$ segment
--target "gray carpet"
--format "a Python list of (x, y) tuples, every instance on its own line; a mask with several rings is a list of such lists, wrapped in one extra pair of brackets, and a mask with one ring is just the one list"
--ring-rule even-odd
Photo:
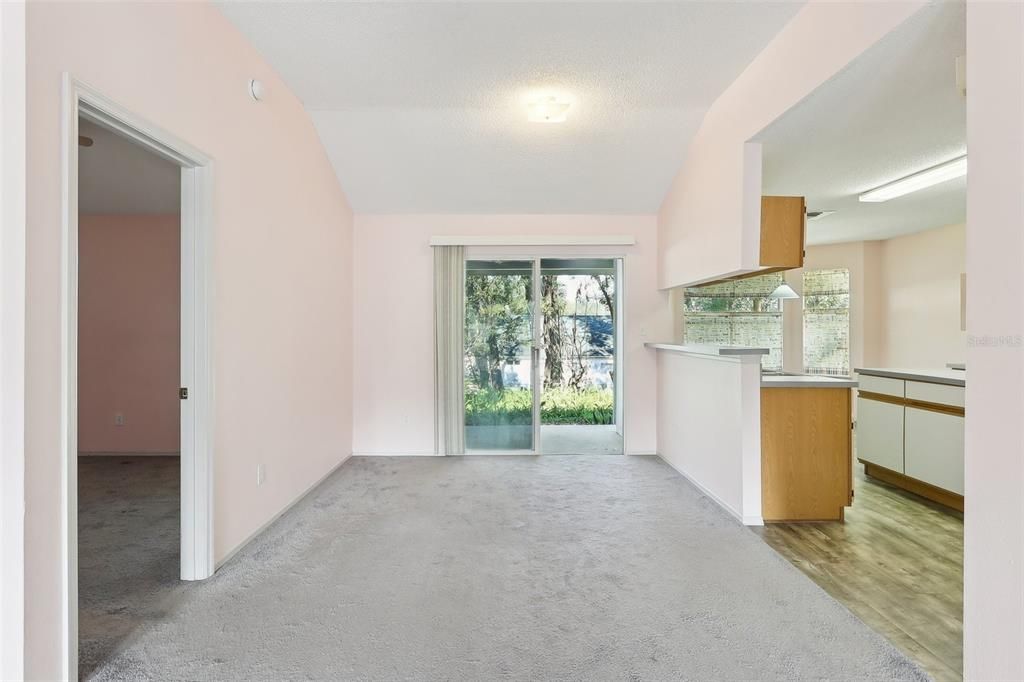
[[(135, 609), (136, 624), (111, 657), (88, 673), (96, 679), (275, 680), (279, 679), (470, 680), (510, 679), (621, 680), (783, 680), (806, 679), (860, 680), (925, 679), (925, 674), (756, 537), (725, 514), (658, 459), (643, 457), (484, 457), (353, 459), (205, 583), (164, 585), (155, 592), (137, 592), (156, 603)], [(90, 532), (99, 535), (125, 531), (113, 511), (105, 516), (112, 528), (93, 527)], [(124, 560), (124, 552), (113, 549), (107, 561)], [(105, 596), (119, 609), (109, 584)], [(83, 589), (92, 582), (83, 569)]]
[(165, 603), (179, 585), (180, 501), (180, 465), (178, 456), (84, 456), (79, 458), (79, 648), (80, 678), (85, 679), (139, 628), (167, 617)]

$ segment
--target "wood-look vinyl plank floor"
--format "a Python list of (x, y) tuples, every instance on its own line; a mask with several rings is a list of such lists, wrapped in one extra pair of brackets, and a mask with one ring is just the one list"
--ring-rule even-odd
[(846, 511), (846, 523), (798, 524), (771, 524), (753, 531), (858, 617), (889, 639), (938, 681), (962, 681), (963, 585), (963, 515), (866, 476), (858, 465), (853, 505)]

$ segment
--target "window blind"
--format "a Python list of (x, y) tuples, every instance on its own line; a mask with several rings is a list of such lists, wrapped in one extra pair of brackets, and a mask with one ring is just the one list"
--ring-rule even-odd
[(820, 269), (805, 271), (803, 275), (803, 368), (806, 373), (832, 375), (850, 375), (850, 328), (849, 324), (850, 280), (848, 269)]
[(783, 327), (781, 301), (769, 298), (772, 291), (784, 282), (782, 273), (773, 273), (756, 277), (686, 289), (684, 297), (684, 343), (767, 347), (770, 353), (761, 359), (764, 369), (777, 370), (782, 368)]

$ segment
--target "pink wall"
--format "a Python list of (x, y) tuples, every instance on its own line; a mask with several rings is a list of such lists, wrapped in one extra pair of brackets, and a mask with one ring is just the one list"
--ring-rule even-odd
[(1024, 172), (1024, 3), (967, 2), (967, 139), (970, 158), (967, 210), (968, 322), (965, 466), (965, 678), (971, 680), (1024, 680), (1024, 414), (1024, 204), (1021, 200)]
[(905, 367), (943, 367), (950, 362), (965, 362), (967, 349), (967, 333), (961, 330), (960, 295), (960, 276), (966, 269), (965, 243), (967, 227), (963, 224), (956, 224), (880, 242), (879, 284), (880, 294), (878, 312), (867, 310), (868, 324), (879, 323), (880, 361), (884, 366)]
[[(78, 433), (79, 453), (103, 452), (172, 453), (179, 449), (180, 328), (180, 223), (178, 215), (82, 215), (79, 221), (79, 394)], [(123, 426), (114, 425), (118, 412), (126, 418)]]
[(428, 242), (432, 235), (635, 235), (637, 244), (629, 247), (472, 247), (471, 255), (501, 257), (545, 255), (624, 255), (625, 299), (624, 386), (626, 407), (625, 448), (628, 454), (656, 453), (656, 356), (642, 346), (645, 341), (670, 339), (671, 317), (667, 294), (657, 291), (655, 220), (653, 216), (457, 215), (393, 215), (389, 216), (356, 216), (354, 272), (355, 308), (355, 386), (353, 451), (360, 454), (433, 454), (433, 366), (432, 255)]
[(25, 298), (25, 128), (25, 2), (9, 1), (0, 4), (0, 549), (0, 679), (17, 680), (23, 678), (25, 604), (23, 590), (25, 574), (24, 555), (24, 467)]
[[(61, 551), (60, 369), (61, 365), (61, 86), (63, 72), (69, 72), (124, 106), (215, 158), (213, 209), (213, 366), (215, 387), (214, 494), (215, 557), (222, 558), (351, 453), (351, 284), (352, 214), (307, 113), (273, 70), (212, 5), (204, 3), (32, 3), (27, 8), (28, 76), (27, 192), (26, 541), (26, 676), (39, 680), (60, 677)], [(249, 78), (260, 78), (266, 85), (265, 100), (256, 104), (246, 92)], [(256, 486), (256, 464), (266, 465), (266, 483)]]
[(920, 0), (882, 3), (811, 2), (806, 4), (711, 107), (689, 147), (685, 161), (661, 207), (658, 218), (660, 254), (659, 286), (672, 287), (757, 268), (761, 182), (761, 145), (747, 142), (924, 5)]

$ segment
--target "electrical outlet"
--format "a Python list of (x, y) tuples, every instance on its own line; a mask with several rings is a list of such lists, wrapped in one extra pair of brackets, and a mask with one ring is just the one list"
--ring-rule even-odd
[(263, 464), (257, 464), (257, 485), (260, 486), (264, 483), (265, 479), (265, 470)]
[(121, 413), (116, 413), (114, 416), (114, 424), (117, 426), (125, 426), (125, 416)]

